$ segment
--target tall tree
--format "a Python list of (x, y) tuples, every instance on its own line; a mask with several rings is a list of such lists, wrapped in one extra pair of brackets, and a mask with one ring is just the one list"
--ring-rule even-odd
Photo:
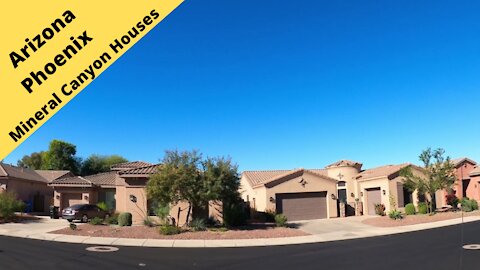
[(400, 174), (405, 178), (404, 184), (409, 190), (413, 191), (417, 190), (419, 195), (423, 195), (428, 194), (430, 198), (426, 198), (429, 208), (429, 212), (432, 214), (435, 206), (435, 194), (438, 190), (449, 189), (453, 186), (456, 180), (455, 169), (449, 157), (444, 158), (445, 150), (440, 148), (435, 150), (428, 148), (421, 153), (419, 157), (420, 161), (424, 164), (424, 176), (416, 175), (412, 172), (411, 167), (403, 168)]
[(31, 169), (38, 170), (42, 168), (45, 153), (46, 152), (43, 151), (39, 152), (35, 152), (29, 155), (26, 155), (22, 157), (22, 159), (17, 162), (17, 166), (22, 167), (27, 167)]
[(111, 166), (117, 164), (121, 163), (128, 162), (128, 160), (121, 156), (117, 155), (104, 156), (100, 155), (92, 155), (84, 160), (82, 164), (81, 171), (81, 175), (85, 176), (110, 171)]
[(79, 174), (80, 170), (81, 159), (75, 156), (76, 154), (76, 146), (70, 143), (58, 140), (54, 140), (50, 142), (49, 149), (45, 154), (43, 160), (42, 165), (42, 169), (51, 170), (68, 170), (75, 174)]
[(175, 204), (181, 201), (185, 201), (189, 203), (189, 207), (187, 217), (187, 221), (191, 210), (193, 218), (202, 218), (201, 214), (203, 213), (210, 200), (226, 200), (232, 197), (238, 196), (238, 192), (239, 180), (237, 168), (229, 159), (219, 158), (203, 160), (201, 154), (196, 151), (187, 152), (167, 151), (158, 172), (151, 177), (147, 183), (147, 192), (149, 198), (163, 205)]

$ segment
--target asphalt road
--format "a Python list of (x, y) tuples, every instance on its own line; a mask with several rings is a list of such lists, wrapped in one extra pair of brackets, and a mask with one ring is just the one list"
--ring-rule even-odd
[[(398, 269), (467, 270), (480, 270), (480, 250), (463, 250), (461, 240), (462, 226), (459, 225), (430, 230), (382, 237), (326, 243), (277, 247), (201, 249), (119, 247), (118, 251), (110, 253), (100, 253), (85, 251), (88, 245), (70, 244), (5, 237), (0, 237), (0, 269), (106, 269), (118, 270), (123, 269), (249, 269), (346, 269), (367, 270), (383, 269), (394, 270)], [(480, 244), (480, 221), (463, 225), (463, 231), (466, 244)]]

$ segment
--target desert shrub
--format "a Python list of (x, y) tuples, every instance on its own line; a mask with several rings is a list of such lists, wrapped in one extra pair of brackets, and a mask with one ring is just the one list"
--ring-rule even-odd
[(428, 212), (428, 207), (427, 203), (423, 202), (419, 202), (421, 203), (418, 203), (418, 213), (421, 214), (427, 214)]
[(412, 203), (410, 203), (405, 206), (405, 211), (406, 215), (414, 215), (416, 214), (416, 210), (414, 204)]
[(132, 224), (132, 214), (128, 212), (122, 212), (124, 213), (120, 213), (118, 217), (118, 225), (121, 226), (131, 226)]
[(467, 198), (465, 198), (461, 200), (462, 210), (466, 212), (470, 212), (476, 210), (478, 210), (478, 202), (476, 200)]
[(287, 226), (287, 222), (288, 220), (286, 216), (282, 214), (279, 214), (275, 215), (275, 222), (277, 227), (285, 227)]
[(211, 227), (218, 226), (219, 224), (218, 220), (214, 217), (213, 216), (209, 216), (205, 222), (207, 226), (207, 227)]
[(193, 219), (189, 224), (189, 227), (194, 231), (203, 231), (207, 230), (206, 224), (204, 219), (203, 219), (195, 218), (197, 219)]
[(179, 234), (181, 233), (181, 229), (175, 226), (171, 225), (163, 225), (159, 226), (159, 233), (163, 235), (174, 235)]
[(148, 217), (146, 217), (143, 222), (145, 226), (149, 227), (153, 227), (157, 225), (156, 224), (152, 218)]
[(224, 203), (223, 207), (223, 211), (224, 219), (223, 221), (225, 226), (230, 227), (241, 226), (246, 224), (247, 218), (247, 214), (242, 204), (238, 203)]
[(77, 229), (77, 225), (71, 222), (69, 225), (69, 228), (72, 230), (76, 230)]
[(4, 193), (0, 193), (0, 218), (3, 218), (4, 220), (8, 220), (12, 218), (15, 214), (16, 211), (23, 212), (25, 209), (25, 204), (21, 201), (17, 200), (15, 194), (10, 192), (2, 192)]
[(104, 219), (106, 220), (104, 220), (106, 224), (111, 225), (117, 225), (118, 223), (118, 216), (120, 215), (116, 214), (114, 214), (106, 218)]
[(266, 209), (264, 216), (265, 214), (265, 221), (268, 222), (275, 222), (275, 220), (276, 212), (274, 210), (268, 209), (267, 211)]
[(155, 214), (163, 223), (167, 223), (167, 219), (170, 213), (170, 206), (168, 205), (157, 205), (159, 206), (155, 208)]
[(450, 193), (445, 196), (447, 204), (451, 206), (456, 209), (459, 202), (459, 200), (457, 196), (453, 193)]
[(403, 216), (401, 212), (399, 210), (395, 209), (393, 210), (391, 210), (388, 214), (389, 218), (390, 218), (394, 220), (399, 220), (403, 218)]
[(109, 210), (109, 209), (108, 205), (104, 202), (100, 202), (95, 205), (103, 211), (108, 212)]
[(375, 211), (376, 215), (385, 216), (385, 206), (382, 204), (375, 204), (374, 207), (375, 207)]
[(92, 225), (102, 225), (103, 223), (103, 219), (102, 219), (98, 217), (95, 217), (93, 218), (88, 222)]

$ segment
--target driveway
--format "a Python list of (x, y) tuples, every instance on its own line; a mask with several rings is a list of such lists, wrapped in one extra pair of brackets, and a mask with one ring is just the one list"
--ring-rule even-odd
[(371, 218), (370, 216), (361, 216), (357, 217), (338, 218), (332, 219), (322, 219), (318, 220), (302, 221), (295, 224), (302, 230), (310, 234), (318, 235), (335, 234), (348, 234), (354, 236), (351, 234), (370, 232), (373, 230), (377, 230), (379, 228), (368, 225), (362, 223), (362, 221), (366, 219)]
[(44, 217), (40, 216), (35, 220), (28, 220), (17, 223), (12, 223), (0, 224), (0, 235), (15, 236), (24, 237), (28, 235), (30, 236), (43, 234), (49, 232), (53, 230), (57, 230), (65, 228), (69, 226), (68, 221), (61, 219), (51, 219), (48, 217)]

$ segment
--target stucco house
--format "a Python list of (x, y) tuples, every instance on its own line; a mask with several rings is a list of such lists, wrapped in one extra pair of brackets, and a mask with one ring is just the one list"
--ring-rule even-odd
[(48, 183), (52, 181), (74, 175), (69, 171), (56, 171), (36, 170), (0, 163), (0, 192), (11, 192), (16, 194), (18, 199), (21, 200), (30, 206), (28, 210), (35, 212), (48, 212), (49, 206), (51, 205), (53, 197), (53, 192), (52, 188), (48, 186)]
[(476, 165), (470, 173), (470, 180), (466, 189), (466, 194), (470, 199), (474, 199), (480, 202), (480, 166)]
[(398, 208), (403, 208), (405, 204), (412, 202), (417, 205), (416, 193), (413, 194), (404, 188), (400, 174), (400, 169), (410, 166), (414, 174), (421, 174), (423, 169), (408, 163), (396, 165), (388, 165), (366, 170), (362, 170), (363, 163), (347, 160), (340, 160), (321, 169), (304, 169), (257, 171), (246, 171), (242, 174), (240, 192), (244, 201), (248, 202), (252, 209), (260, 212), (273, 211), (285, 214), (291, 221), (339, 217), (339, 202), (347, 203), (345, 211), (347, 215), (364, 214), (375, 214), (374, 204), (385, 204), (386, 212), (390, 210), (389, 197), (393, 197)]

